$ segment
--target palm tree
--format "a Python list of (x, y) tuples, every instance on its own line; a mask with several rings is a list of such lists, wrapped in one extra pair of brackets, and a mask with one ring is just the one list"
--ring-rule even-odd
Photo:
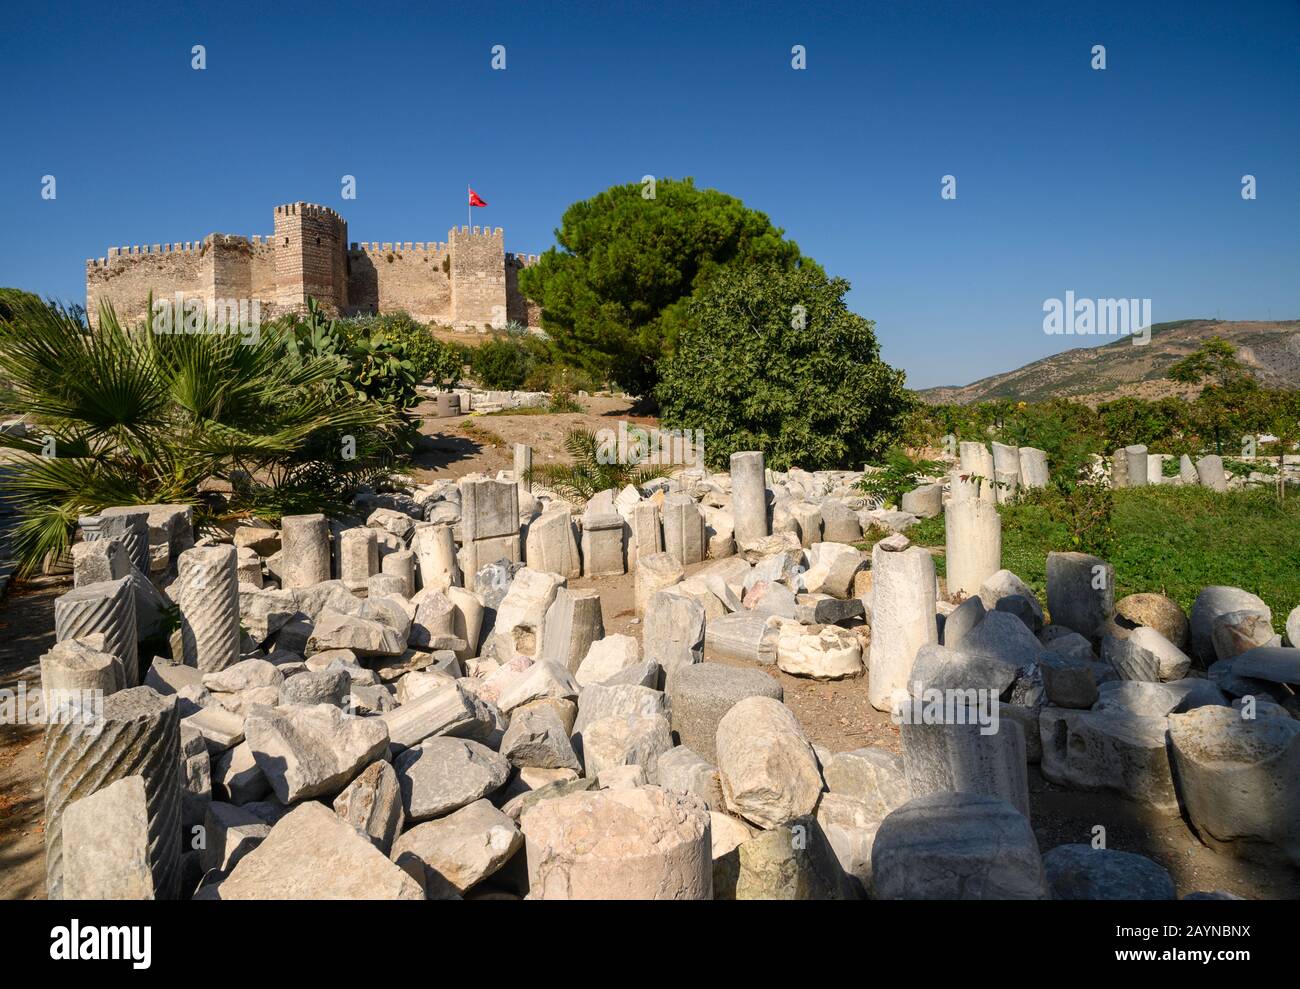
[[(6, 483), (20, 520), (13, 533), (14, 553), (22, 573), (31, 573), (49, 557), (66, 551), (78, 517), (113, 505), (187, 502), (202, 521), (252, 515), (275, 518), (284, 511), (337, 510), (356, 484), (386, 469), (385, 444), (397, 421), (390, 406), (339, 395), (331, 386), (348, 365), (341, 356), (302, 356), (290, 343), (292, 329), (285, 323), (265, 324), (241, 335), (203, 322), (198, 332), (154, 333), (147, 325), (123, 326), (110, 306), (102, 307), (98, 330), (89, 331), (78, 311), (21, 298), (0, 322), (0, 378), (7, 379), (0, 411), (23, 414), (36, 426), (33, 437), (0, 436), (0, 445), (13, 448)], [(201, 496), (199, 484), (214, 478), (230, 481), (235, 492), (217, 505)]]
[(639, 486), (657, 478), (669, 476), (669, 469), (661, 465), (641, 465), (637, 463), (602, 462), (611, 459), (600, 454), (598, 439), (593, 431), (581, 429), (573, 429), (567, 432), (563, 446), (573, 462), (566, 465), (544, 465), (525, 472), (525, 481), (541, 483), (567, 498), (584, 502), (603, 490), (631, 485)]

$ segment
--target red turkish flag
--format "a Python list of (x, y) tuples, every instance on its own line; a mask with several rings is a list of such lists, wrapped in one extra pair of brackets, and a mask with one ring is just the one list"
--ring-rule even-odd
[(472, 207), (485, 207), (489, 204), (481, 198), (472, 188), (469, 188), (469, 205)]

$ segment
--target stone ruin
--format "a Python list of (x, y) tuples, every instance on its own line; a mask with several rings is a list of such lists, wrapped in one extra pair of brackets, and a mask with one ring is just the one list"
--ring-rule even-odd
[[(1159, 864), (1130, 852), (1072, 844), (1041, 850), (1029, 821), (1028, 766), (1067, 790), (1111, 792), (1155, 812), (1184, 815), (1198, 838), (1216, 851), (1300, 865), (1300, 608), (1290, 615), (1284, 647), (1262, 599), (1237, 587), (1206, 587), (1189, 614), (1156, 592), (1115, 599), (1110, 565), (1080, 553), (1050, 554), (1044, 600), (1002, 564), (1000, 502), (1013, 489), (1046, 483), (1042, 452), (971, 444), (954, 473), (909, 492), (900, 511), (883, 511), (856, 488), (859, 472), (766, 470), (760, 452), (735, 453), (729, 474), (692, 469), (638, 488), (601, 492), (580, 508), (522, 479), (531, 452), (518, 449), (515, 471), (358, 498), (356, 520), (305, 514), (196, 539), (188, 506), (114, 508), (81, 521), (72, 588), (55, 605), (57, 643), (40, 662), (47, 707), (67, 713), (45, 727), (47, 890), (52, 899), (529, 898), (534, 899), (1173, 898), (1174, 882)], [(867, 675), (870, 703), (900, 724), (901, 757), (879, 746), (832, 753), (809, 741), (769, 669), (822, 680)], [(598, 590), (570, 583), (631, 573), (641, 637), (606, 633)], [(947, 515), (946, 594), (931, 554), (904, 534), (918, 516)], [(170, 659), (139, 649), (169, 638)], [(868, 554), (854, 545), (883, 531)]]

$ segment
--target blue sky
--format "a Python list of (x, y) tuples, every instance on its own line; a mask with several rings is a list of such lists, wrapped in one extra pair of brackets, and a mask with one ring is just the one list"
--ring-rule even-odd
[[(1043, 300), (1062, 296), (1151, 298), (1155, 321), (1201, 316), (1237, 319), (1300, 318), (1300, 2), (975, 2), (640, 4), (635, 3), (214, 4), (191, 8), (124, 2), (9, 8), (0, 27), (0, 76), (9, 139), (0, 160), (0, 283), (84, 302), (84, 261), (113, 245), (197, 240), (210, 232), (267, 234), (274, 204), (303, 199), (339, 208), (354, 240), (440, 240), (464, 218), (467, 181), (491, 203), (473, 222), (504, 226), (508, 250), (543, 251), (568, 203), (646, 174), (692, 177), (764, 211), (826, 269), (851, 281), (850, 305), (876, 322), (885, 358), (906, 370), (911, 387), (966, 383), (1080, 342), (1042, 333)], [(357, 200), (340, 200), (342, 175), (357, 176)], [(1258, 200), (1241, 199), (1241, 175), (1256, 175)], [(940, 199), (942, 175), (957, 177), (957, 200)], [(490, 69), (491, 47), (506, 45), (507, 70)], [(192, 45), (206, 45), (207, 69), (190, 69)], [(794, 44), (807, 46), (807, 70), (789, 67)], [(41, 176), (57, 177), (57, 200), (41, 199)], [(1106, 45), (1107, 69), (1090, 68), (1092, 45)]]

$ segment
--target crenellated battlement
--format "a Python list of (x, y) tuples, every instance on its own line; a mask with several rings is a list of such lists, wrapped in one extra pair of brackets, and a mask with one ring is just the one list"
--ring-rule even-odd
[(537, 255), (505, 252), (503, 227), (453, 226), (443, 241), (350, 242), (345, 218), (328, 206), (300, 201), (273, 207), (273, 234), (247, 236), (213, 233), (197, 241), (109, 247), (104, 257), (87, 259), (87, 310), (95, 324), (100, 301), (111, 301), (119, 315), (133, 320), (143, 315), (146, 299), (183, 291), (204, 297), (257, 299), (267, 313), (302, 310), (310, 296), (327, 310), (343, 314), (406, 311), (419, 320), (481, 331), (513, 320), (537, 326), (541, 313), (519, 293), (517, 272), (539, 260)]

